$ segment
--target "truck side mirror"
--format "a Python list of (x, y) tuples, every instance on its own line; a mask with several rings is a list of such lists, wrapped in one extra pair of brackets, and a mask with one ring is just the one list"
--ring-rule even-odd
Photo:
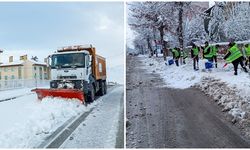
[(93, 56), (89, 55), (89, 60), (88, 64), (89, 62), (88, 67), (91, 67), (92, 57)]
[(47, 66), (50, 67), (51, 66), (50, 61), (51, 63), (51, 56), (50, 54), (47, 58)]

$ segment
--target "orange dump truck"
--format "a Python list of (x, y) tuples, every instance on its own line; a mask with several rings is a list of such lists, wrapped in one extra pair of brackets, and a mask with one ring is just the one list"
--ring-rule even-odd
[(52, 97), (72, 98), (76, 98), (84, 102), (90, 102), (94, 101), (96, 94), (101, 96), (107, 93), (106, 77), (106, 62), (105, 58), (96, 54), (95, 46), (90, 45), (79, 45), (77, 46), (71, 46), (65, 47), (58, 49), (56, 53), (52, 54), (50, 57), (51, 76), (50, 89), (33, 89), (37, 94), (39, 99), (42, 99), (47, 96)]

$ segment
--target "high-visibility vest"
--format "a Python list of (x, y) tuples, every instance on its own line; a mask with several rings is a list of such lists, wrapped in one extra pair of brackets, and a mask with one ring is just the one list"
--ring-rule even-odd
[(204, 54), (204, 57), (207, 58), (212, 58), (213, 56), (213, 51), (211, 47), (212, 46), (207, 46), (204, 51), (204, 53), (206, 53), (210, 47), (210, 52), (207, 54)]
[(231, 54), (230, 55), (226, 60), (228, 64), (229, 63), (230, 63), (242, 56), (242, 54), (238, 48), (236, 43), (235, 45), (230, 48), (229, 50)]
[(212, 46), (213, 56), (217, 56), (218, 48), (216, 46)]
[(187, 58), (187, 55), (184, 50), (182, 51), (180, 51), (180, 56), (184, 58)]
[(175, 56), (175, 57), (179, 57), (180, 56), (179, 52), (175, 49), (172, 50)]
[(250, 43), (247, 48), (246, 46), (245, 48), (246, 52), (245, 50), (246, 53), (246, 56), (249, 57), (250, 55)]
[(199, 52), (198, 47), (196, 47), (192, 49), (193, 51), (193, 55), (196, 56), (197, 56)]

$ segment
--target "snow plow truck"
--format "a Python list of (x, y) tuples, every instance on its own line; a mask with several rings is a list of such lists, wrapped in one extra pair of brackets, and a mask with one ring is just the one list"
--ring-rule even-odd
[(59, 49), (53, 54), (49, 56), (49, 63), (51, 70), (51, 80), (49, 89), (38, 88), (31, 90), (37, 93), (38, 99), (42, 100), (45, 97), (58, 97), (71, 99), (74, 98), (79, 99), (83, 103), (87, 102), (91, 102), (95, 100), (95, 96), (97, 95), (101, 96), (107, 93), (106, 74), (106, 62), (105, 58), (96, 54), (95, 47), (92, 47), (92, 45), (81, 45), (77, 46), (72, 46), (64, 47)]

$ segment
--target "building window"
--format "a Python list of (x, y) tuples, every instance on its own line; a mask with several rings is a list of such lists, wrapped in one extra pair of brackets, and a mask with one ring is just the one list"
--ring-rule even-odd
[(21, 79), (22, 77), (22, 72), (21, 67), (18, 67), (18, 78)]
[(8, 76), (5, 76), (5, 80), (8, 80)]
[(34, 66), (34, 70), (36, 70), (36, 66)]
[(13, 67), (11, 67), (11, 71), (14, 72), (15, 68)]
[(44, 79), (48, 79), (47, 73), (44, 73)]
[(6, 68), (5, 66), (4, 71), (7, 72), (8, 70), (7, 66)]
[(15, 79), (15, 76), (13, 75), (10, 77), (13, 79)]
[(42, 81), (42, 67), (39, 67), (39, 76)]

